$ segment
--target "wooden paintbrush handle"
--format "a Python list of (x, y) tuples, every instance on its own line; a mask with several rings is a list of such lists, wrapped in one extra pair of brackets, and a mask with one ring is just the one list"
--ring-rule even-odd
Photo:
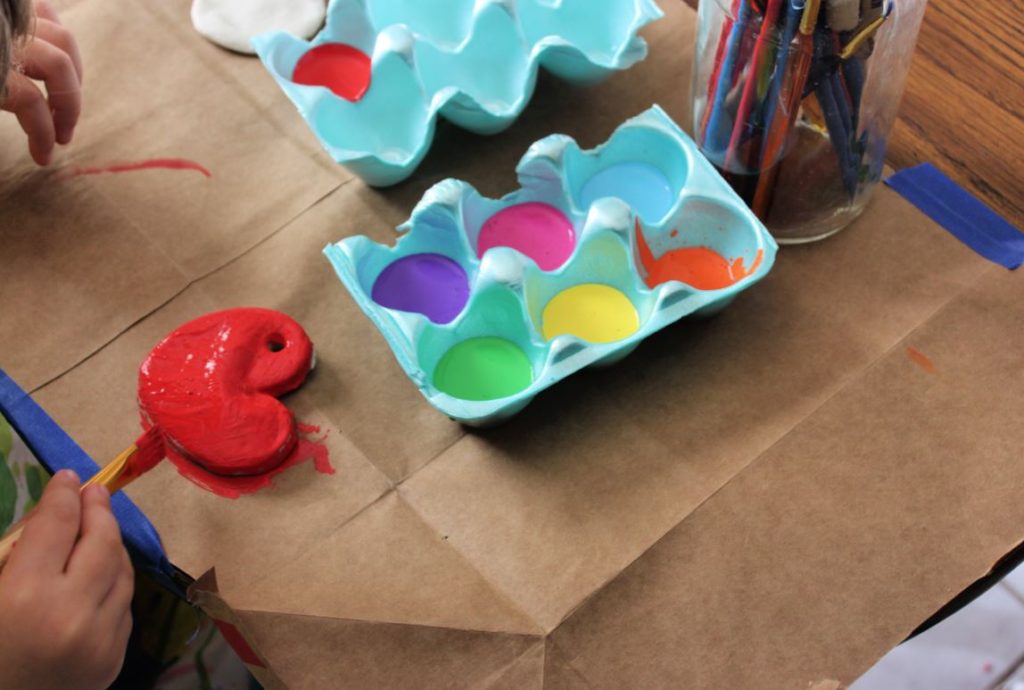
[(19, 523), (16, 527), (5, 536), (0, 542), (0, 570), (2, 570), (12, 553), (14, 548), (24, 529), (24, 523)]
[[(139, 450), (137, 445), (133, 444), (100, 470), (81, 486), (81, 491), (94, 484), (103, 484), (112, 494), (121, 489), (137, 476), (124, 472), (131, 459)], [(24, 518), (0, 541), (0, 571), (5, 566), (24, 530)]]

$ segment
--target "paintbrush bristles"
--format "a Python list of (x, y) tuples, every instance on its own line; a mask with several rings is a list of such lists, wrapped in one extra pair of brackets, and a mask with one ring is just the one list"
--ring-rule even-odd
[(142, 474), (156, 466), (166, 455), (163, 437), (158, 428), (153, 425), (136, 440), (135, 445), (138, 451), (130, 461), (131, 469), (135, 476)]
[(151, 427), (138, 438), (135, 443), (117, 456), (83, 485), (83, 489), (91, 484), (102, 484), (112, 494), (119, 490), (155, 466), (165, 455), (162, 436), (156, 427)]
[(137, 445), (133, 445), (123, 451), (82, 485), (82, 490), (94, 484), (100, 484), (109, 488), (111, 482), (121, 475), (128, 461), (137, 451)]
[(157, 427), (151, 427), (139, 437), (133, 445), (108, 465), (96, 476), (105, 475), (98, 481), (106, 486), (111, 494), (115, 493), (157, 465), (165, 456), (165, 452), (163, 439)]

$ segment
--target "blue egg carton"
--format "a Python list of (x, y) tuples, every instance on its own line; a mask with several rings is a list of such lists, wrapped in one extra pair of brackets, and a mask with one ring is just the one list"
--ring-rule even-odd
[[(615, 363), (653, 333), (690, 314), (713, 314), (771, 271), (778, 247), (769, 233), (664, 111), (658, 105), (620, 126), (606, 144), (585, 152), (568, 136), (554, 135), (533, 144), (516, 169), (521, 189), (497, 200), (485, 198), (464, 181), (446, 180), (430, 189), (399, 230), (402, 234), (395, 246), (380, 245), (361, 235), (327, 246), (324, 252), (356, 302), (384, 336), (405, 372), (432, 405), (449, 417), (469, 425), (491, 425), (519, 412), (541, 391), (588, 365)], [(478, 338), (497, 338), (515, 346), (530, 364), (531, 382), (524, 388), (494, 399), (462, 399), (438, 388), (434, 377), (440, 363), (456, 345)], [(555, 297), (580, 284), (606, 286), (622, 294), (636, 308), (637, 330), (613, 342), (592, 342), (568, 333), (545, 338), (545, 312)], [(478, 251), (481, 232), (496, 215), (524, 204), (543, 204), (559, 211), (572, 225), (576, 241), (567, 260), (554, 270), (543, 270), (535, 259), (508, 245)], [(463, 271), (468, 286), (462, 308), (443, 313), (409, 311), (433, 296), (450, 305), (452, 284), (423, 273), (410, 286), (405, 310), (375, 302), (375, 287), (391, 266), (428, 255)], [(640, 235), (656, 261), (670, 252), (707, 247), (737, 270), (735, 283), (704, 290), (675, 280), (648, 286), (650, 264), (644, 264)]]
[[(637, 34), (640, 28), (663, 15), (653, 0), (331, 0), (324, 29), (309, 43), (279, 31), (252, 40), (257, 54), (333, 158), (374, 187), (396, 184), (411, 175), (426, 155), (433, 139), (438, 114), (472, 132), (489, 135), (507, 129), (522, 112), (533, 95), (539, 66), (568, 81), (583, 84), (594, 83), (645, 58), (647, 45)], [(297, 62), (313, 47), (331, 43), (350, 46), (373, 58), (369, 91), (358, 101), (348, 101), (323, 86), (297, 85), (292, 79)]]

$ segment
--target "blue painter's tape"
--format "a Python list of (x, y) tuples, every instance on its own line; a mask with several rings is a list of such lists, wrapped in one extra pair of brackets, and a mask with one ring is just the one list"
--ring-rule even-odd
[(923, 212), (980, 255), (1011, 270), (1015, 270), (1024, 263), (1024, 234), (930, 164), (926, 163), (899, 172), (891, 176), (886, 183)]
[[(0, 411), (42, 464), (52, 473), (65, 468), (74, 470), (81, 478), (88, 478), (98, 471), (98, 466), (67, 434), (4, 371), (0, 368)], [(112, 498), (113, 511), (120, 525), (125, 544), (136, 568), (149, 574), (178, 595), (184, 595), (174, 578), (175, 570), (168, 560), (155, 528), (136, 505), (123, 493), (117, 493)]]

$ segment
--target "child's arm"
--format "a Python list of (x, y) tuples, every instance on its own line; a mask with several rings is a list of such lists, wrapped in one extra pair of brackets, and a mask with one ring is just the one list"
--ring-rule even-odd
[(133, 589), (133, 572), (110, 507), (109, 493), (99, 485), (79, 494), (79, 481), (72, 471), (61, 471), (49, 482), (0, 578), (0, 688), (44, 690), (62, 688), (100, 689), (108, 687), (120, 670), (132, 624), (130, 606)]
[[(56, 12), (46, 0), (36, 0), (33, 6), (34, 11), (33, 32), (23, 43), (16, 41), (13, 49), (14, 65), (6, 75), (0, 75), (0, 88), (6, 83), (6, 92), (0, 96), (0, 109), (14, 113), (28, 138), (30, 154), (37, 164), (46, 165), (50, 162), (55, 143), (66, 144), (71, 141), (81, 110), (82, 65), (76, 41), (70, 31), (62, 26)], [(33, 80), (45, 82), (45, 96)]]

